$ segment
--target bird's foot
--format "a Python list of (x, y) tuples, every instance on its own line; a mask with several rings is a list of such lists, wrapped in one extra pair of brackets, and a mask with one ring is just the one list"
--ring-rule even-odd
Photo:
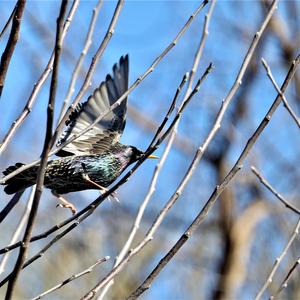
[[(109, 191), (109, 189), (100, 185), (92, 180), (90, 178), (88, 174), (83, 174), (83, 179), (97, 187), (99, 188), (97, 189), (99, 189), (104, 193)], [(120, 203), (120, 200), (117, 198), (116, 193), (117, 192), (112, 192), (111, 195), (113, 199), (119, 203)], [(110, 197), (107, 198), (110, 200)]]
[(53, 195), (59, 199), (62, 203), (57, 204), (56, 207), (59, 207), (66, 208), (70, 209), (73, 215), (75, 215), (77, 213), (77, 209), (76, 208), (72, 203), (68, 201), (63, 197), (61, 195), (57, 194), (54, 192), (52, 192)]

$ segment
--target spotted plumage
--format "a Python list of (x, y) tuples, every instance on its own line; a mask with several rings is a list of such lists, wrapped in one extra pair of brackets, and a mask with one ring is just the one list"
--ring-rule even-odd
[[(50, 189), (57, 194), (61, 194), (89, 189), (97, 189), (97, 185), (104, 187), (108, 186), (132, 163), (138, 160), (144, 153), (133, 146), (122, 145), (119, 141), (125, 126), (126, 118), (127, 98), (122, 103), (104, 117), (88, 132), (66, 146), (57, 153), (60, 158), (49, 161), (46, 168), (44, 183), (45, 187)], [(66, 123), (66, 129), (62, 134), (57, 145), (64, 143), (71, 135), (76, 134), (93, 122), (100, 114), (108, 110), (128, 89), (128, 55), (121, 57), (119, 63), (114, 65), (113, 70), (113, 75), (107, 75), (106, 78), (88, 99), (85, 103), (78, 105)], [(6, 187), (4, 189), (7, 194), (12, 194), (35, 184), (38, 170), (38, 166), (34, 166), (18, 174), (5, 182)], [(5, 175), (9, 174), (24, 164), (17, 163), (15, 166), (8, 167), (3, 173)]]

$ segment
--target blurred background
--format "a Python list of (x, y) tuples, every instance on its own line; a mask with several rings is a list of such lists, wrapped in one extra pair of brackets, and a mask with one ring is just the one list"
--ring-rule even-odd
[[(300, 148), (299, 128), (281, 104), (251, 152), (242, 169), (224, 192), (197, 231), (156, 279), (150, 289), (140, 298), (145, 299), (253, 299), (266, 280), (275, 260), (279, 256), (290, 237), (299, 217), (285, 207), (262, 185), (249, 168), (254, 165), (283, 196), (299, 208)], [(277, 83), (281, 85), (291, 63), (300, 50), (300, 1), (279, 1), (278, 8), (261, 39), (243, 81), (226, 114), (221, 127), (183, 193), (166, 217), (154, 238), (126, 267), (115, 279), (115, 284), (106, 295), (106, 299), (124, 299), (139, 285), (178, 239), (201, 209), (216, 186), (232, 167), (248, 140), (259, 124), (277, 95), (261, 64), (261, 57), (265, 58), (271, 68)], [(179, 184), (195, 153), (211, 128), (222, 101), (229, 92), (255, 33), (264, 19), (269, 3), (258, 1), (217, 1), (209, 25), (209, 33), (196, 75), (197, 80), (212, 61), (214, 69), (184, 112), (175, 141), (159, 177), (155, 192), (148, 205), (133, 246), (142, 239), (158, 213)], [(83, 295), (112, 268), (114, 259), (127, 239), (137, 211), (148, 190), (156, 161), (150, 160), (145, 162), (117, 192), (120, 203), (107, 200), (86, 220), (46, 252), (44, 256), (23, 271), (19, 279), (15, 299), (29, 299), (94, 263), (98, 259), (107, 255), (111, 257), (109, 261), (95, 268), (93, 272), (78, 279), (46, 297), (46, 299), (76, 299)], [(130, 85), (138, 78), (173, 39), (200, 2), (194, 1), (126, 1), (122, 10), (112, 38), (98, 64), (85, 98), (98, 86), (122, 55), (128, 53), (130, 60)], [(127, 124), (121, 142), (146, 149), (169, 107), (177, 87), (186, 71), (190, 71), (202, 33), (205, 15), (209, 10), (210, 2), (195, 19), (184, 35), (150, 75), (129, 95)], [(54, 47), (57, 16), (60, 8), (60, 1), (29, 1), (25, 7), (19, 39), (9, 67), (1, 100), (0, 121), (0, 135), (1, 141), (13, 122), (22, 111), (35, 83), (45, 68)], [(31, 112), (0, 157), (0, 170), (16, 162), (28, 163), (40, 157), (44, 140), (50, 76), (38, 96)], [(61, 107), (66, 95), (74, 67), (82, 50), (96, 1), (81, 1), (64, 42), (61, 60), (55, 110), (55, 125), (58, 120)], [(116, 1), (104, 1), (99, 12), (90, 49), (86, 56), (75, 87), (74, 97), (80, 88), (93, 56), (104, 36), (116, 6)], [(38, 234), (70, 216), (70, 211), (56, 207), (57, 201), (48, 190), (44, 190), (33, 234)], [(27, 190), (18, 204), (1, 225), (0, 248), (5, 247), (9, 243), (26, 205), (30, 191)], [(285, 276), (299, 256), (300, 243), (296, 238), (264, 295), (265, 300), (277, 290)], [(286, 97), (296, 113), (300, 115), (300, 74), (298, 70), (286, 93)], [(98, 197), (99, 191), (85, 191), (65, 195), (80, 210)], [(300, 299), (299, 271), (295, 270), (287, 287), (280, 295), (281, 299)], [(15, 5), (15, 1), (0, 1), (0, 29), (4, 26)], [(53, 236), (30, 244), (29, 257), (36, 254)], [(12, 270), (18, 251), (13, 250), (1, 278)], [(1, 185), (1, 210), (12, 197), (5, 194)], [(0, 40), (1, 54), (5, 48), (9, 34), (9, 29)], [(154, 154), (161, 156), (165, 143)], [(1, 299), (5, 293), (4, 286), (0, 291)]]

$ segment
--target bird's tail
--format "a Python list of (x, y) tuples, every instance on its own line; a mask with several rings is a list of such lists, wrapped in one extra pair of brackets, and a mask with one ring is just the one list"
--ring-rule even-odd
[[(38, 167), (39, 166), (34, 166), (21, 172), (15, 176), (7, 180), (3, 185), (7, 185), (5, 186), (4, 191), (8, 194), (13, 194), (19, 191), (21, 191), (35, 184), (37, 175)], [(18, 163), (13, 166), (9, 166), (3, 173), (5, 176), (20, 168), (20, 167), (24, 165), (25, 164), (19, 163)]]

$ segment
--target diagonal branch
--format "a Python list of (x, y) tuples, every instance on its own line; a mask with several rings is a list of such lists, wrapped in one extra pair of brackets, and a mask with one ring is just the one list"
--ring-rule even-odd
[(108, 256), (98, 260), (97, 262), (90, 266), (86, 269), (77, 274), (75, 274), (66, 279), (60, 283), (44, 292), (37, 296), (33, 298), (32, 299), (32, 300), (36, 300), (40, 299), (45, 296), (59, 289), (72, 281), (77, 279), (87, 274), (91, 273), (96, 266), (105, 262), (111, 258)]
[(252, 172), (256, 175), (260, 182), (273, 194), (288, 208), (292, 211), (299, 215), (300, 215), (300, 210), (291, 204), (278, 192), (274, 189), (260, 173), (253, 165), (251, 168)]
[(23, 13), (25, 6), (26, 1), (24, 0), (18, 0), (18, 1), (15, 8), (15, 13), (13, 14), (13, 18), (11, 30), (9, 38), (7, 44), (3, 53), (1, 57), (0, 68), (0, 99), (2, 94), (2, 93), (8, 68), (16, 45), (19, 38), (20, 27)]

